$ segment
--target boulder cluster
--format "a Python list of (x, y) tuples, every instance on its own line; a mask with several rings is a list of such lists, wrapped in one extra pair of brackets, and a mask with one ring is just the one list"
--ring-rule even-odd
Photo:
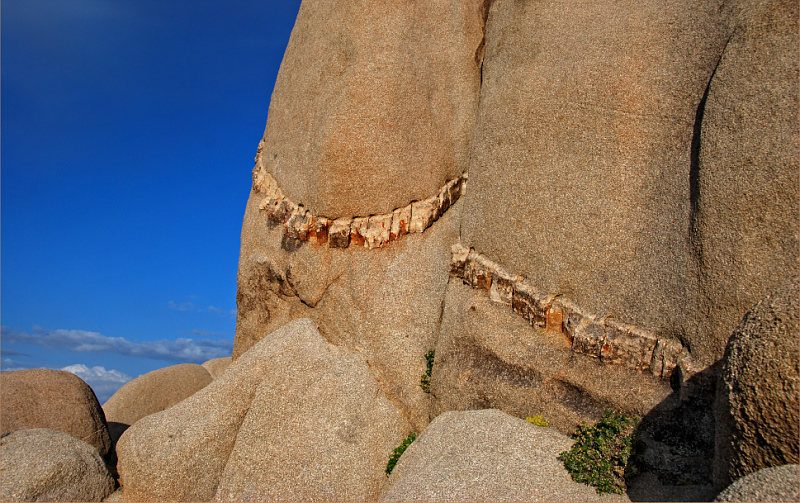
[[(164, 368), (127, 383), (101, 408), (85, 383), (52, 370), (3, 373), (2, 500), (121, 498), (128, 501), (459, 501), (795, 499), (800, 458), (798, 284), (800, 280), (800, 44), (800, 4), (795, 0), (602, 0), (591, 2), (492, 0), (442, 0), (430, 2), (303, 1), (283, 59), (257, 153), (243, 222), (237, 281), (236, 335), (230, 360)], [(580, 424), (598, 422), (607, 411), (640, 418), (623, 495), (602, 495), (573, 480), (558, 457)], [(387, 462), (412, 432), (417, 436), (387, 476)]]
[[(404, 452), (388, 477), (385, 470), (393, 451), (413, 429), (400, 407), (387, 398), (363, 354), (326, 342), (315, 322), (300, 318), (269, 334), (235, 361), (225, 358), (198, 365), (183, 364), (152, 371), (126, 384), (101, 408), (90, 388), (75, 375), (52, 369), (2, 373), (4, 433), (0, 443), (2, 467), (1, 496), (4, 501), (597, 501), (630, 501), (627, 495), (598, 494), (594, 487), (574, 482), (559, 456), (575, 442), (557, 429), (538, 425), (495, 409), (445, 411), (432, 420)], [(748, 452), (717, 461), (720, 468), (750, 465), (749, 474), (720, 493), (718, 501), (796, 501), (800, 466), (788, 463), (796, 446), (782, 439), (783, 454), (776, 456), (774, 445), (748, 445), (747, 431), (759, 427), (740, 415), (733, 430), (718, 430), (718, 442), (728, 442)], [(753, 309), (731, 341), (730, 348), (777, 341), (773, 334), (798, 333), (796, 284), (780, 290)], [(775, 381), (773, 376), (760, 376), (761, 386), (748, 377), (725, 377), (728, 401), (746, 402), (760, 410), (784, 411), (781, 399), (796, 410), (796, 393), (761, 396), (749, 385), (761, 389)], [(681, 495), (655, 482), (652, 487), (635, 486), (637, 498)], [(798, 379), (790, 358), (779, 359), (772, 365)], [(725, 367), (748, 365), (730, 356)], [(113, 423), (125, 426), (115, 439)], [(754, 461), (781, 468), (760, 468)], [(686, 493), (708, 497), (714, 493)], [(791, 428), (792, 416), (783, 420)], [(205, 369), (215, 369), (213, 378)]]

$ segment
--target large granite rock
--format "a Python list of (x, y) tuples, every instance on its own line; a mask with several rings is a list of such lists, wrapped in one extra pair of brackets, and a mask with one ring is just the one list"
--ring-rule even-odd
[(800, 361), (800, 320), (798, 314), (799, 294), (798, 276), (787, 280), (775, 291), (760, 301), (744, 318), (731, 337), (727, 347), (717, 387), (717, 396), (714, 408), (716, 427), (716, 451), (714, 465), (714, 485), (718, 491), (740, 477), (766, 467), (798, 463), (800, 459)]
[(485, 9), (483, 0), (443, 0), (434, 2), (366, 4), (328, 0), (303, 1), (274, 87), (263, 143), (263, 155), (255, 173), (262, 169), (272, 175), (289, 198), (327, 218), (365, 216), (388, 212), (434, 194), (442, 184), (466, 171), (479, 92)]
[(693, 175), (697, 211), (694, 224), (701, 278), (701, 288), (696, 349), (720, 357), (733, 330), (750, 307), (779, 285), (784, 278), (800, 271), (800, 248), (798, 233), (800, 226), (800, 148), (799, 88), (800, 42), (798, 35), (799, 2), (791, 0), (769, 1), (739, 0), (735, 2), (734, 30), (710, 84), (703, 114), (696, 170)]
[(0, 500), (5, 501), (101, 501), (114, 491), (115, 484), (99, 452), (91, 445), (63, 432), (45, 428), (18, 430), (3, 437), (0, 441), (0, 463), (2, 467), (2, 478), (0, 478)]
[(46, 369), (19, 370), (0, 373), (0, 386), (2, 393), (0, 399), (2, 423), (1, 427), (2, 435), (18, 430), (40, 428), (47, 428), (62, 431), (88, 443), (98, 450), (103, 457), (109, 453), (112, 444), (103, 411), (92, 389), (80, 378), (69, 372)]
[(481, 291), (473, 289), (454, 278), (448, 284), (440, 335), (436, 348), (431, 384), (432, 417), (449, 410), (495, 408), (518, 417), (544, 415), (553, 427), (569, 435), (582, 420), (591, 423), (600, 419), (606, 409), (642, 416), (668, 397), (672, 392), (669, 381), (614, 365), (605, 365), (599, 359), (573, 353), (567, 336), (560, 332), (537, 330), (506, 306), (501, 307)]
[(607, 0), (589, 3), (554, 0), (537, 2), (493, 1), (488, 19), (480, 105), (472, 149), (461, 242), (524, 277), (544, 294), (564, 296), (586, 311), (629, 323), (662, 337), (682, 337), (689, 331), (696, 287), (696, 267), (689, 237), (691, 213), (690, 188), (691, 150), (697, 108), (729, 35), (722, 0), (698, 3), (688, 0)]
[(169, 409), (142, 419), (127, 431), (118, 444), (119, 470), (126, 500), (207, 501), (215, 497), (222, 500), (301, 499), (362, 500), (376, 498), (384, 477), (382, 470), (392, 450), (408, 432), (409, 427), (398, 410), (384, 397), (361, 355), (326, 344), (311, 319), (292, 322), (270, 334), (234, 362), (224, 375), (194, 395)]
[(409, 428), (401, 412), (384, 395), (362, 356), (355, 352), (326, 343), (308, 319), (292, 323), (305, 327), (304, 337), (295, 339), (294, 347), (281, 353), (262, 380), (249, 411), (239, 430), (234, 448), (228, 460), (215, 496), (215, 501), (375, 501), (384, 482), (386, 464), (394, 448), (408, 434)]
[(554, 429), (535, 426), (497, 410), (448, 411), (437, 417), (405, 451), (392, 473), (379, 501), (630, 501), (627, 497), (615, 495), (598, 495), (594, 487), (574, 482), (558, 457), (560, 453), (569, 450), (574, 441)]
[(200, 365), (194, 364), (180, 364), (155, 370), (138, 377), (122, 386), (119, 390), (106, 401), (103, 407), (107, 421), (130, 426), (142, 418), (168, 408), (192, 395), (212, 382), (212, 378), (208, 371)]
[(717, 496), (714, 501), (725, 502), (795, 502), (800, 501), (800, 465), (793, 464), (765, 468), (749, 474), (735, 481)]
[(425, 353), (435, 347), (448, 277), (451, 244), (457, 240), (462, 202), (456, 203), (424, 232), (407, 234), (380, 249), (368, 250), (361, 245), (339, 250), (307, 242), (287, 247), (282, 237), (283, 228), (273, 225), (259, 208), (261, 200), (251, 196), (244, 219), (238, 277), (236, 338), (233, 353), (234, 361), (265, 335), (293, 319), (307, 317), (314, 319), (328, 342), (360, 351), (370, 363), (374, 374), (389, 397), (401, 406), (417, 431), (429, 423), (429, 397), (419, 386), (421, 376), (426, 370)]

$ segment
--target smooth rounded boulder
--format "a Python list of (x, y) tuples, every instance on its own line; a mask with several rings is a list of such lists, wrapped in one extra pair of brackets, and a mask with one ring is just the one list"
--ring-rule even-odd
[(731, 337), (727, 347), (717, 386), (717, 396), (714, 404), (715, 432), (714, 486), (718, 491), (738, 478), (763, 468), (788, 464), (797, 464), (800, 459), (800, 440), (797, 435), (800, 423), (800, 332), (798, 283), (800, 278), (792, 276), (775, 291), (768, 295), (749, 311)]
[(90, 386), (74, 374), (65, 371), (46, 369), (31, 369), (0, 373), (0, 386), (3, 392), (0, 398), (1, 432), (2, 436), (18, 430), (40, 428), (48, 428), (64, 432), (90, 444), (103, 456), (108, 455), (112, 444), (103, 410)]
[(114, 491), (115, 483), (98, 451), (89, 444), (63, 432), (45, 428), (37, 428), (14, 431), (0, 440), (0, 462), (2, 466), (2, 477), (0, 481), (0, 500), (5, 501), (101, 501)]
[(107, 421), (124, 425), (132, 425), (142, 418), (168, 408), (192, 395), (212, 382), (212, 378), (208, 371), (200, 365), (194, 364), (180, 364), (155, 370), (138, 377), (122, 386), (119, 390), (106, 401), (103, 407)]
[(438, 416), (403, 453), (389, 478), (379, 501), (385, 502), (420, 501), (631, 501), (623, 495), (598, 495), (594, 487), (574, 482), (558, 457), (560, 453), (570, 449), (574, 441), (554, 429), (534, 425), (495, 409), (464, 411), (449, 411)]
[(800, 465), (794, 464), (765, 468), (740, 478), (729, 486), (716, 497), (714, 501), (723, 502), (795, 502), (800, 501)]
[(213, 379), (216, 379), (221, 376), (225, 372), (232, 362), (232, 357), (221, 357), (204, 362), (201, 366), (206, 369)]

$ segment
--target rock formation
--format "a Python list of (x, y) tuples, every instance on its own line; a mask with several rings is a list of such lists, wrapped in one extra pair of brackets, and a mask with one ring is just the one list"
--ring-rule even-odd
[[(580, 422), (598, 420), (605, 410), (641, 415), (638, 498), (672, 494), (713, 496), (711, 466), (716, 466), (717, 491), (732, 480), (765, 466), (797, 461), (797, 401), (796, 298), (800, 253), (798, 89), (798, 4), (783, 0), (605, 0), (594, 2), (491, 0), (374, 3), (304, 0), (276, 82), (264, 133), (258, 143), (243, 225), (237, 284), (237, 334), (230, 362), (206, 363), (177, 379), (194, 387), (135, 418), (117, 446), (123, 497), (128, 500), (328, 500), (595, 499), (594, 489), (573, 484), (555, 457)], [(387, 482), (382, 471), (392, 451), (411, 430), (421, 433)], [(543, 414), (553, 427), (543, 430), (520, 419)], [(108, 416), (126, 421), (117, 411), (135, 399), (106, 404)], [(730, 340), (737, 322), (761, 298)]]
[(760, 301), (743, 319), (729, 340), (718, 385), (714, 412), (716, 421), (716, 456), (714, 470), (714, 483), (719, 490), (743, 476), (763, 468), (800, 462), (800, 315), (797, 308), (800, 303), (798, 277), (786, 279), (782, 286)]
[(195, 364), (180, 364), (155, 370), (138, 377), (122, 386), (119, 390), (106, 401), (103, 407), (107, 421), (129, 426), (134, 424), (142, 418), (168, 408), (192, 395), (212, 382), (211, 374), (203, 367)]
[(61, 431), (87, 443), (97, 449), (101, 456), (105, 456), (110, 452), (112, 444), (103, 411), (91, 387), (74, 374), (64, 371), (45, 369), (33, 369), (0, 373), (0, 388), (2, 388), (1, 412), (2, 422), (2, 435), (19, 430), (45, 428)]
[[(302, 4), (275, 87), (265, 131), (257, 146), (252, 188), (244, 216), (238, 277), (235, 363), (263, 338), (296, 318), (313, 318), (326, 342), (361, 353), (384, 394), (401, 408), (415, 430), (422, 431), (436, 417), (450, 410), (496, 408), (515, 416), (548, 413), (556, 429), (568, 434), (582, 421), (597, 420), (606, 408), (647, 417), (650, 446), (673, 430), (697, 439), (691, 464), (711, 466), (715, 372), (735, 325), (753, 304), (800, 271), (798, 80), (798, 3), (779, 0), (640, 1), (616, 0), (576, 4), (562, 1), (452, 0), (367, 8), (354, 2), (306, 1)], [(431, 349), (436, 353), (428, 394), (419, 384)], [(710, 475), (703, 475), (696, 485), (710, 488)], [(677, 457), (680, 439), (667, 449)], [(699, 432), (684, 429), (696, 418)]]
[(201, 366), (206, 369), (213, 379), (216, 379), (222, 375), (227, 369), (230, 366), (232, 359), (231, 357), (222, 357), (206, 361)]
[(0, 441), (0, 462), (2, 466), (2, 478), (0, 478), (0, 500), (5, 501), (101, 501), (114, 491), (115, 484), (100, 454), (95, 447), (64, 432), (46, 428), (18, 430), (5, 436)]
[(800, 500), (800, 465), (793, 464), (765, 468), (749, 474), (737, 480), (718, 495), (714, 501), (727, 502), (747, 502), (760, 501), (783, 502), (795, 502)]
[(440, 414), (408, 448), (393, 471), (379, 501), (587, 501), (630, 501), (624, 496), (599, 495), (592, 487), (574, 482), (558, 458), (559, 454), (570, 449), (574, 441), (550, 428), (536, 426), (497, 410), (486, 410), (457, 412), (451, 411)]
[(126, 501), (251, 501), (268, 499), (293, 500), (367, 501), (376, 499), (383, 483), (385, 464), (392, 450), (408, 432), (408, 425), (401, 413), (383, 394), (362, 356), (355, 352), (326, 343), (311, 320), (296, 320), (267, 336), (233, 363), (225, 374), (194, 395), (167, 410), (143, 418), (126, 431), (117, 446), (118, 468)]

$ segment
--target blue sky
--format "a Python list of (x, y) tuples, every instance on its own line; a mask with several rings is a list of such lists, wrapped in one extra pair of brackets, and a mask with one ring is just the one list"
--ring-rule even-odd
[(92, 385), (102, 402), (125, 381), (164, 366), (230, 355), (235, 331), (236, 279), (241, 225), (250, 186), (253, 159), (265, 125), (272, 88), (299, 6), (299, 1), (233, 0), (3, 0), (0, 31), (1, 100), (0, 247), (1, 370), (43, 367), (72, 370)]

